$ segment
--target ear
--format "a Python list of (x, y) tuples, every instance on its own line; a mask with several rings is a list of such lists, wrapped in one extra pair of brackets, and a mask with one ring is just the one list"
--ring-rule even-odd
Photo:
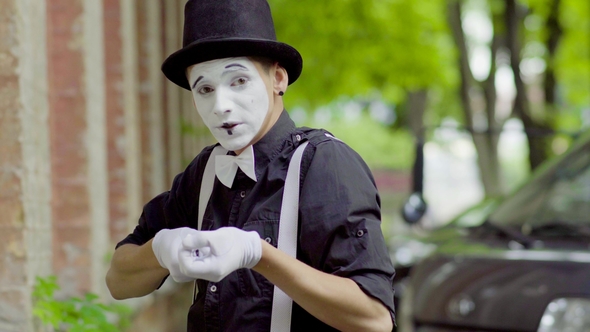
[(284, 92), (287, 90), (288, 84), (288, 74), (286, 70), (281, 66), (277, 63), (275, 63), (274, 66), (273, 88), (273, 92), (277, 97), (281, 91)]

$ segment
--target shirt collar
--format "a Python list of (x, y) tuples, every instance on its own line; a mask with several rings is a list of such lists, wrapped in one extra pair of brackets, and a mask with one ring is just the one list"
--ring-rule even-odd
[(287, 111), (283, 110), (278, 120), (273, 126), (258, 142), (253, 145), (255, 160), (256, 177), (261, 178), (262, 174), (270, 162), (281, 150), (285, 141), (296, 128), (295, 124), (289, 116)]

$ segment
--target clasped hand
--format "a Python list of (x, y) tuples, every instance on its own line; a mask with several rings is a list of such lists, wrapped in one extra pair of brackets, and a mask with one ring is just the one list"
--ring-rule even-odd
[[(235, 270), (242, 268), (253, 268), (261, 258), (262, 251), (260, 238), (257, 232), (253, 231), (248, 232), (234, 227), (224, 227), (211, 231), (199, 231), (189, 228), (181, 228), (170, 230), (163, 230), (156, 234), (152, 246), (155, 254), (161, 266), (168, 269), (173, 279), (178, 282), (184, 282), (196, 279), (202, 279), (217, 282)], [(159, 236), (163, 231), (165, 236)]]

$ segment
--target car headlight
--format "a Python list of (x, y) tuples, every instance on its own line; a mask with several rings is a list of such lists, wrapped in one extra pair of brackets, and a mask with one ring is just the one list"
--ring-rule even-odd
[(585, 332), (590, 330), (590, 299), (572, 298), (558, 298), (549, 303), (542, 317), (539, 325), (538, 332)]

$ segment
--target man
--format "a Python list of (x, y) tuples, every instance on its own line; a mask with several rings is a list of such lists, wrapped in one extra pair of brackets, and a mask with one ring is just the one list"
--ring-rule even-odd
[[(392, 281), (394, 271), (388, 256), (380, 226), (379, 197), (370, 172), (360, 157), (348, 147), (323, 131), (296, 127), (284, 110), (282, 97), (288, 86), (298, 78), (303, 64), (299, 53), (290, 46), (276, 41), (270, 10), (265, 0), (189, 0), (185, 8), (184, 47), (169, 57), (162, 66), (163, 72), (173, 82), (191, 91), (197, 111), (221, 146), (240, 159), (233, 164), (219, 165), (223, 158), (214, 160), (218, 171), (208, 203), (203, 211), (199, 211), (199, 199), (204, 170), (214, 147), (206, 147), (175, 180), (171, 189), (146, 204), (138, 225), (132, 234), (118, 244), (107, 277), (107, 284), (114, 298), (121, 299), (146, 295), (157, 289), (168, 275), (178, 282), (198, 281), (198, 292), (189, 312), (188, 331), (266, 331), (270, 329), (273, 287), (277, 287), (294, 300), (290, 330), (297, 331), (392, 331), (394, 317)], [(304, 142), (309, 142), (302, 159), (296, 259), (277, 249), (281, 202), (289, 162), (296, 148)], [(202, 215), (202, 231), (196, 230)]]

